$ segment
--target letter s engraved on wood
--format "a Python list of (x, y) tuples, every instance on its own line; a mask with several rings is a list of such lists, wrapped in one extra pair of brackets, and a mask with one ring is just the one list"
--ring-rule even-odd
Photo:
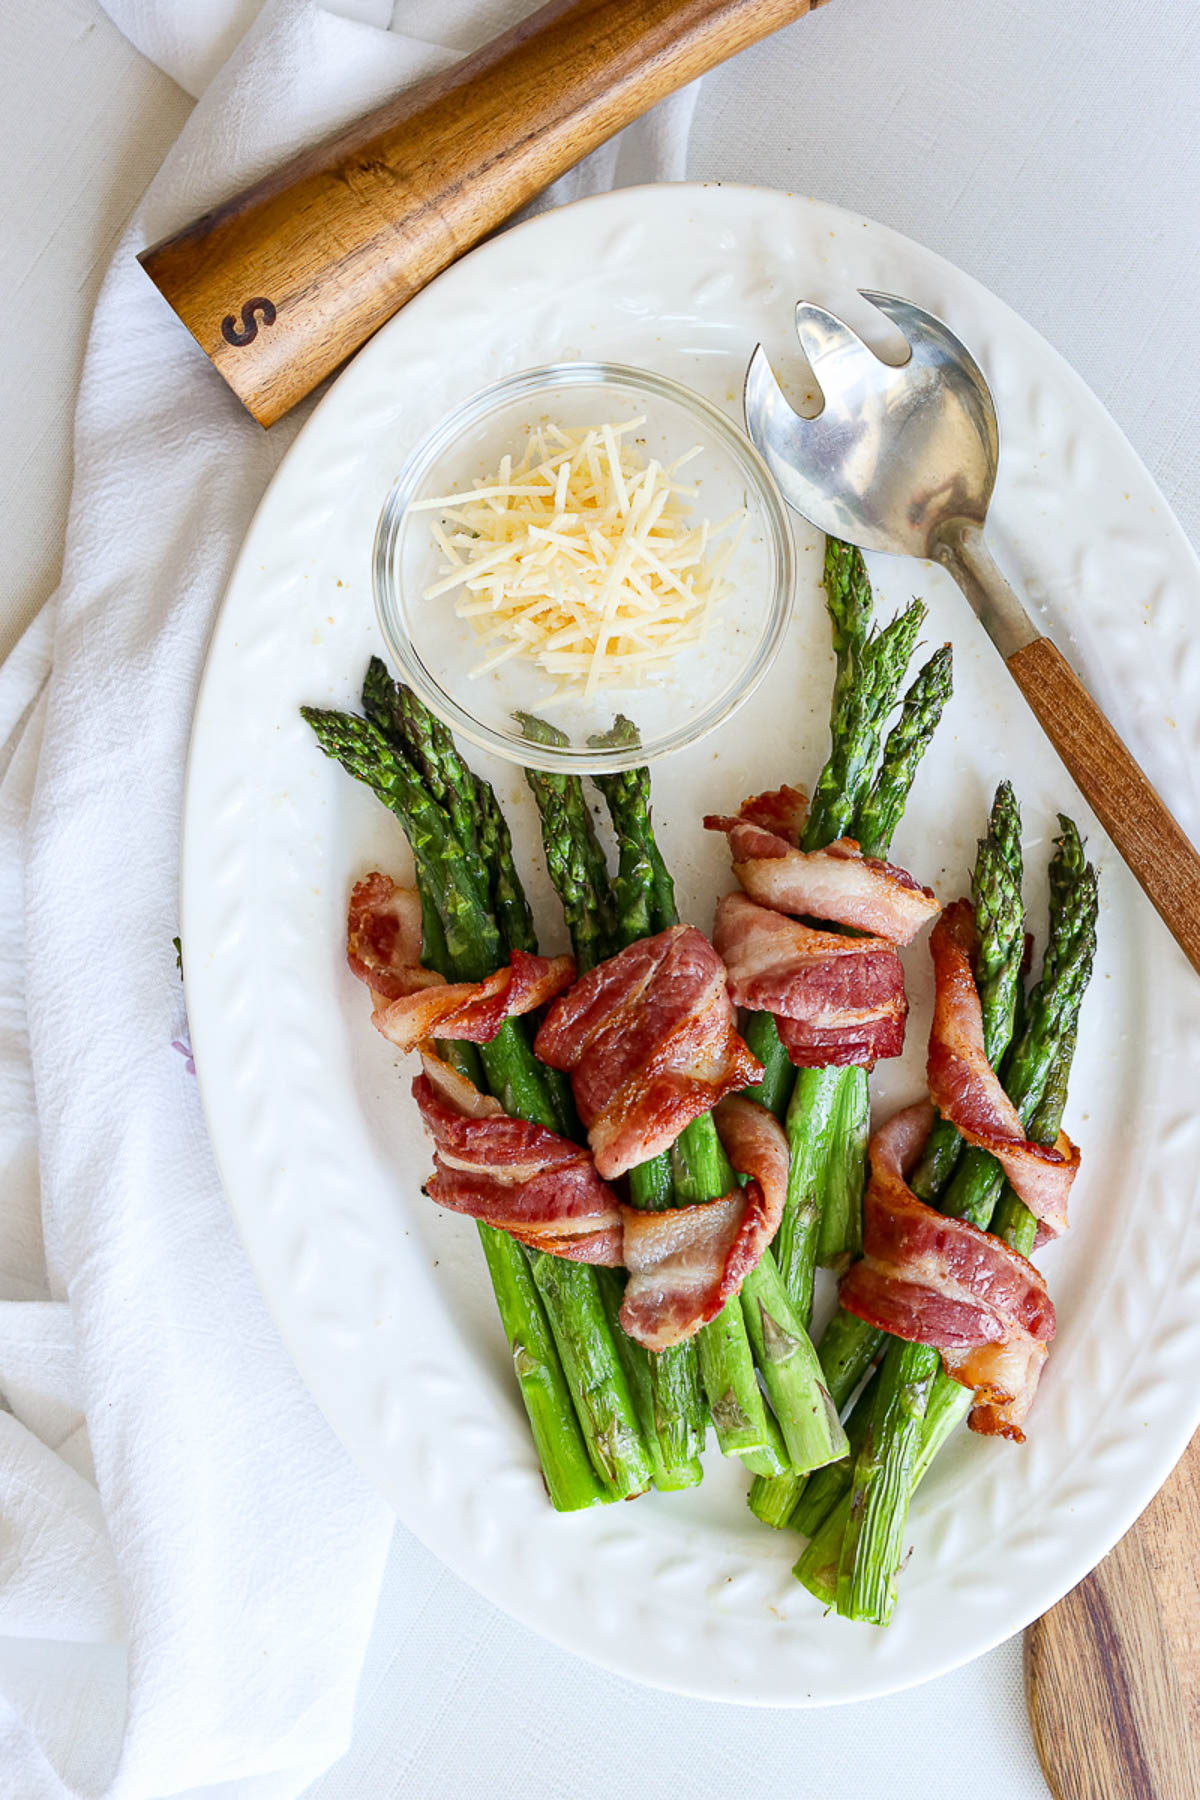
[(243, 304), (241, 311), (241, 329), (233, 313), (226, 316), (221, 323), (221, 333), (226, 342), (234, 347), (244, 347), (253, 342), (258, 335), (259, 325), (256, 314), (261, 314), (261, 322), (264, 327), (272, 326), (277, 316), (276, 306), (266, 297), (256, 297)]

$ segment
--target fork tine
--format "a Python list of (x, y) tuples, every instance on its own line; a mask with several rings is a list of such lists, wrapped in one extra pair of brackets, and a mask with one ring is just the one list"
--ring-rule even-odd
[(859, 295), (896, 325), (908, 339), (910, 329), (919, 337), (923, 326), (928, 321), (934, 320), (934, 316), (908, 300), (882, 291), (859, 289)]
[(904, 336), (914, 357), (922, 361), (943, 361), (948, 355), (978, 373), (978, 366), (968, 350), (944, 322), (933, 314), (904, 298), (872, 290), (859, 290), (860, 295), (886, 317)]
[(781, 409), (785, 409), (798, 423), (801, 418), (786, 396), (775, 374), (763, 345), (759, 343), (756, 347), (747, 370), (743, 396), (744, 411), (751, 437), (757, 442), (756, 429), (758, 422), (773, 416), (779, 418)]
[(872, 351), (843, 321), (826, 309), (812, 302), (800, 301), (796, 305), (795, 326), (799, 340), (814, 373), (823, 386), (838, 385), (861, 374), (864, 361), (879, 363)]
[(944, 321), (912, 302), (897, 296), (870, 290), (859, 290), (860, 294), (899, 329), (910, 346), (912, 364), (944, 374), (952, 369), (960, 380), (965, 376), (974, 387), (974, 408), (982, 429), (991, 437), (996, 433), (995, 403), (986, 377), (971, 353)]

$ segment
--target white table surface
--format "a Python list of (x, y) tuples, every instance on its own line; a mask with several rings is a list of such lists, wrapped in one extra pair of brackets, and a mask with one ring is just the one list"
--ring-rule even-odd
[[(1150, 9), (1101, 9), (1093, 0), (840, 1), (706, 78), (697, 111), (690, 175), (755, 181), (814, 193), (890, 223), (962, 264), (1028, 317), (1084, 375), (1132, 439), (1195, 541), (1200, 541), (1200, 364), (1194, 320), (1200, 283), (1200, 12), (1192, 0), (1160, 0)], [(655, 1694), (575, 1663), (478, 1599), (398, 1528), (348, 1754), (310, 1793), (324, 1800), (577, 1797), (639, 1791), (697, 1800), (776, 1789), (794, 1800), (823, 1797), (958, 1800), (966, 1783), (992, 1800), (1044, 1800), (1046, 1792), (1027, 1736), (1016, 1642), (925, 1689), (859, 1708), (800, 1714), (747, 1712)], [(91, 304), (117, 231), (189, 112), (188, 97), (129, 48), (92, 0), (1, 0), (0, 50), (7, 104), (0, 111), (0, 394), (0, 531), (7, 580), (0, 586), (0, 654), (4, 654), (56, 582), (71, 475), (71, 413)]]

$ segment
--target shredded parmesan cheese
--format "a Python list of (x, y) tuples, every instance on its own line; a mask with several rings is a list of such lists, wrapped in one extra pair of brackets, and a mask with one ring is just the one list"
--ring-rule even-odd
[(740, 509), (718, 523), (690, 518), (685, 503), (698, 493), (674, 478), (701, 446), (668, 465), (641, 457), (630, 439), (644, 419), (568, 431), (550, 423), (530, 431), (521, 461), (505, 455), (495, 475), (465, 492), (424, 500), (413, 508), (435, 512), (433, 536), (442, 560), (439, 578), (424, 590), (428, 600), (453, 594), (456, 614), (474, 627), (483, 653), (470, 675), (481, 676), (520, 656), (530, 661), (557, 684), (551, 703), (592, 698), (602, 685), (632, 686), (661, 676), (678, 653), (702, 641), (729, 586), (723, 576), (746, 518)]

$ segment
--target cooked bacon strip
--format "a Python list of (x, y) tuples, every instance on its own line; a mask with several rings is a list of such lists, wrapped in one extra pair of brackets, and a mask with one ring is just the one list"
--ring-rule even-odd
[(905, 1011), (899, 1010), (873, 1020), (848, 1021), (824, 1029), (781, 1015), (775, 1016), (778, 1034), (793, 1066), (800, 1068), (841, 1067), (853, 1066), (871, 1068), (876, 1062), (903, 1054)]
[(920, 1201), (907, 1185), (907, 1174), (919, 1156), (934, 1115), (930, 1103), (923, 1101), (900, 1112), (871, 1139), (871, 1176), (864, 1205), (864, 1257), (843, 1277), (839, 1297), (845, 1309), (897, 1337), (939, 1348), (948, 1375), (976, 1392), (970, 1420), (972, 1430), (1022, 1439), (1021, 1425), (1034, 1399), (1039, 1374), (1055, 1329), (1054, 1310), (1043, 1279), (1030, 1262), (996, 1237), (965, 1222), (942, 1215)]
[(852, 937), (814, 929), (734, 892), (721, 898), (714, 926), (714, 946), (726, 965), (731, 996), (735, 1004), (772, 1012), (791, 1061), (801, 1067), (867, 1064), (902, 1052), (907, 1009), (902, 966), (894, 945), (882, 938)]
[(808, 795), (804, 789), (785, 785), (777, 789), (750, 797), (741, 804), (736, 820), (705, 818), (704, 824), (707, 829), (727, 829), (738, 823), (760, 827), (765, 832), (783, 839), (790, 847), (798, 847), (808, 817), (809, 807)]
[(939, 910), (938, 900), (906, 871), (883, 860), (864, 856), (854, 838), (843, 838), (818, 851), (804, 852), (770, 824), (772, 796), (760, 796), (745, 804), (736, 818), (707, 816), (704, 827), (728, 834), (735, 875), (745, 893), (758, 903), (789, 914), (826, 920), (885, 938), (896, 944), (908, 944)]
[(732, 1166), (752, 1179), (722, 1199), (661, 1212), (642, 1212), (623, 1206), (624, 1258), (630, 1273), (619, 1318), (626, 1333), (651, 1351), (660, 1351), (689, 1337), (718, 1314), (762, 1256), (779, 1226), (787, 1194), (788, 1142), (774, 1117), (755, 1101), (731, 1096), (721, 1101), (714, 1117)]
[(576, 968), (571, 956), (547, 958), (513, 950), (511, 962), (480, 982), (446, 984), (394, 1000), (377, 999), (372, 1020), (381, 1033), (399, 1048), (408, 1052), (429, 1036), (482, 1043), (492, 1041), (508, 1018), (518, 1016), (542, 1007), (572, 983)]
[(354, 885), (349, 902), (347, 932), (347, 959), (352, 972), (372, 989), (374, 995), (397, 1000), (424, 988), (445, 985), (444, 976), (421, 967), (422, 925), (420, 898), (415, 890), (398, 887), (388, 876), (375, 871)]
[(574, 981), (575, 965), (571, 956), (546, 958), (515, 950), (510, 963), (480, 982), (447, 984), (441, 975), (420, 967), (421, 934), (420, 903), (416, 893), (401, 888), (377, 871), (356, 884), (350, 899), (348, 921), (348, 961), (353, 972), (371, 988), (374, 998), (373, 1022), (383, 1035), (403, 1051), (411, 1050), (429, 1036), (486, 1043), (495, 1037), (507, 1018), (527, 1013), (548, 1003)]
[(734, 872), (745, 892), (761, 903), (787, 913), (825, 919), (907, 945), (940, 909), (935, 896), (901, 868), (879, 859), (864, 857), (855, 839), (842, 838), (823, 849), (807, 853), (789, 849), (785, 856), (763, 856), (759, 850), (748, 860), (735, 859)]
[(722, 1097), (762, 1078), (763, 1070), (736, 1032), (723, 963), (704, 935), (689, 925), (678, 925), (636, 943), (594, 968), (553, 1005), (536, 1038), (535, 1052), (548, 1065), (571, 1073), (573, 1091), (601, 1177), (612, 1179), (669, 1147), (692, 1120), (711, 1110)]
[(422, 1051), (423, 1073), (414, 1080), (413, 1092), (424, 1122), (435, 1139), (435, 1171), (425, 1190), (435, 1203), (506, 1231), (526, 1245), (572, 1260), (618, 1266), (622, 1259), (621, 1215), (614, 1192), (598, 1177), (589, 1151), (540, 1125), (508, 1116), (494, 1098), (480, 1094), (471, 1083), (430, 1052)]
[(486, 1119), (503, 1113), (501, 1102), (492, 1095), (482, 1092), (469, 1078), (440, 1056), (429, 1045), (422, 1045), (420, 1052), (423, 1072), (433, 1088), (435, 1097), (444, 1107), (465, 1118)]
[(1039, 1221), (1039, 1243), (1066, 1231), (1069, 1192), (1080, 1162), (1079, 1151), (1061, 1131), (1053, 1147), (1027, 1141), (1019, 1116), (986, 1058), (980, 1000), (972, 973), (977, 943), (973, 910), (968, 900), (960, 900), (947, 907), (930, 939), (936, 986), (934, 1014), (929, 1045), (927, 1075), (931, 1098), (967, 1142), (982, 1147), (996, 1157), (1017, 1194)]
[(1048, 1352), (1048, 1344), (1030, 1336), (1015, 1336), (999, 1343), (981, 1345), (967, 1351), (942, 1350), (943, 1362), (949, 1376), (974, 1391), (975, 1401), (968, 1418), (969, 1428), (979, 1434), (1005, 1437), (1019, 1443), (1025, 1441), (1022, 1426), (1032, 1407)]
[(777, 1231), (786, 1199), (789, 1154), (783, 1132), (768, 1110), (740, 1096), (726, 1098), (717, 1110), (717, 1125), (734, 1169), (752, 1178), (723, 1199), (657, 1214), (624, 1207), (598, 1175), (589, 1151), (540, 1126), (506, 1116), (498, 1103), (430, 1051), (422, 1049), (423, 1072), (412, 1086), (422, 1117), (435, 1140), (435, 1171), (425, 1190), (437, 1204), (473, 1216), (535, 1248), (576, 1261), (628, 1266), (631, 1272), (620, 1319), (628, 1332), (651, 1350), (660, 1350), (693, 1334), (737, 1292)]

